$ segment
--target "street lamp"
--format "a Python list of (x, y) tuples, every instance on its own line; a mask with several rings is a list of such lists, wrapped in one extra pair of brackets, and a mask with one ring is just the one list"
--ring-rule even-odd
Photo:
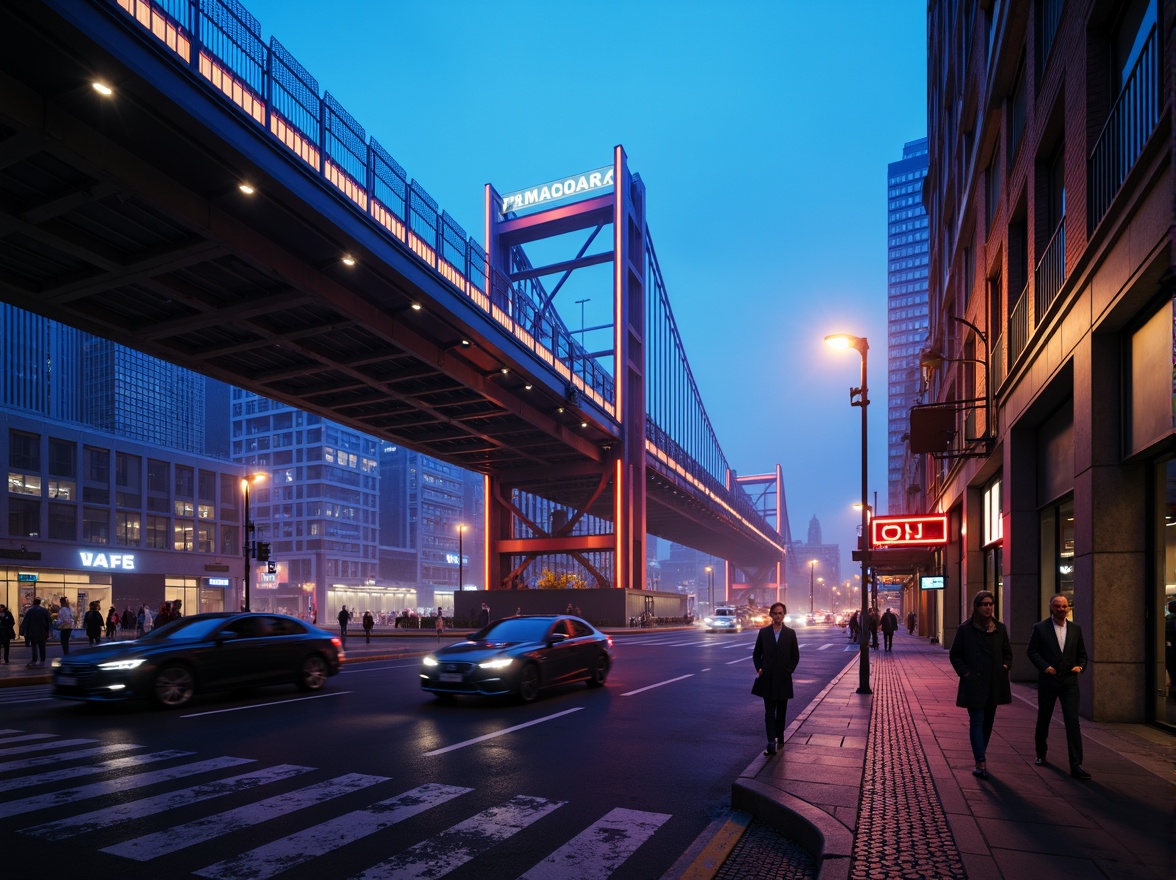
[(251, 538), (255, 527), (250, 518), (250, 485), (266, 480), (266, 475), (262, 473), (252, 473), (243, 477), (241, 482), (244, 498), (244, 533), (243, 552), (245, 568), (244, 573), (244, 611), (251, 611), (250, 598), (251, 570), (252, 542)]
[(464, 533), (468, 527), (464, 524), (458, 523), (457, 528), (459, 539), (459, 575), (457, 589), (458, 593), (463, 590), (463, 582), (464, 562), (463, 541)]
[(814, 612), (814, 580), (815, 566), (818, 560), (812, 559), (810, 562), (810, 614)]
[(862, 588), (859, 675), (859, 685), (857, 692), (861, 694), (872, 694), (869, 679), (869, 649), (868, 628), (865, 624), (868, 617), (867, 594), (865, 587), (868, 582), (869, 560), (868, 485), (868, 445), (867, 412), (869, 403), (867, 376), (867, 355), (869, 347), (867, 338), (841, 334), (825, 336), (826, 343), (835, 348), (845, 349), (852, 348), (858, 351), (861, 357), (861, 382), (859, 387), (850, 389), (851, 406), (859, 406), (861, 410), (861, 463), (862, 545), (860, 551)]
[(709, 565), (704, 567), (708, 577), (708, 598), (712, 615), (714, 611), (714, 574), (713, 567)]

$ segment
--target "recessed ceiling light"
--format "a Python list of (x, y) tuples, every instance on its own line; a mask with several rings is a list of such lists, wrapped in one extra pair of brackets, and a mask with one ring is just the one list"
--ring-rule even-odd
[(411, 309), (415, 311), (419, 311), (423, 308), (420, 303), (415, 302), (411, 304)]
[(91, 83), (94, 90), (104, 97), (108, 97), (113, 95), (113, 88), (101, 81), (96, 80)]
[(532, 383), (528, 383), (524, 385), (525, 389), (525, 390), (529, 391), (533, 389), (533, 385)]
[(460, 343), (462, 347), (469, 347), (471, 344), (469, 340), (467, 339), (462, 339)]
[(345, 254), (342, 258), (343, 264), (350, 267), (356, 265), (356, 259), (349, 254)]
[(500, 373), (504, 375), (509, 374), (509, 368), (505, 367), (500, 368)]
[(586, 428), (588, 425), (587, 421), (581, 421), (580, 426), (582, 428)]
[(253, 195), (256, 191), (254, 187), (246, 182), (241, 182), (238, 187), (240, 192), (246, 195)]

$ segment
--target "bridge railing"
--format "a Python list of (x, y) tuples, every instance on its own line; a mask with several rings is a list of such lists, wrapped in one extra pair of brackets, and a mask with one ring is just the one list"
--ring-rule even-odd
[(615, 385), (612, 376), (591, 359), (560, 321), (548, 318), (526, 285), (491, 277), (486, 253), (415, 179), (410, 181), (404, 169), (329, 92), (321, 93), (317, 81), (275, 37), (265, 43), (258, 20), (237, 0), (93, 0), (122, 9), (171, 52), (178, 62), (195, 71), (224, 99), (283, 144), (306, 167), (332, 186), (368, 222), (431, 268), (459, 294), (469, 299), (567, 381), (570, 387), (615, 419)]

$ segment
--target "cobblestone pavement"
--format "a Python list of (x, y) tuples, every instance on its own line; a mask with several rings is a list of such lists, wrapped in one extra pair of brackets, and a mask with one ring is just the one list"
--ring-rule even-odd
[(810, 880), (817, 877), (817, 867), (811, 856), (798, 844), (759, 820), (753, 820), (748, 826), (726, 861), (714, 876), (716, 880)]
[(880, 880), (934, 878), (961, 880), (967, 876), (919, 739), (895, 663), (877, 651), (872, 658), (873, 698), (870, 727), (850, 876), (851, 880)]

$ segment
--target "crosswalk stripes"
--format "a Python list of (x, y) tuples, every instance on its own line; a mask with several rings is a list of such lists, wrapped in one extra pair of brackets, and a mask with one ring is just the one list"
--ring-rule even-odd
[[(35, 786), (74, 783), (61, 790), (0, 801), (0, 819), (107, 799), (108, 804), (18, 829), (15, 833), (52, 842), (101, 831), (102, 853), (138, 862), (149, 862), (249, 828), (295, 816), (299, 811), (391, 781), (390, 777), (348, 773), (135, 837), (118, 839), (119, 826), (140, 830), (143, 821), (217, 798), (237, 795), (238, 803), (252, 791), (317, 771), (313, 766), (279, 764), (136, 798), (136, 789), (173, 783), (201, 774), (215, 774), (256, 762), (247, 758), (220, 756), (124, 775), (149, 763), (194, 758), (195, 752), (175, 750), (118, 754), (144, 747), (126, 743), (107, 744), (0, 729), (0, 752), (13, 758), (0, 764), (0, 797)], [(305, 828), (240, 852), (220, 850), (223, 859), (191, 873), (214, 880), (266, 880), (475, 791), (467, 787), (427, 783), (323, 821), (304, 820)], [(407, 880), (442, 877), (475, 859), (564, 806), (568, 801), (518, 794), (441, 830), (429, 832), (424, 839), (359, 872), (352, 880)], [(669, 820), (672, 815), (617, 807), (533, 866), (520, 880), (606, 880)], [(110, 780), (77, 784), (78, 776), (111, 773)], [(48, 744), (54, 748), (53, 756), (37, 753)], [(248, 845), (259, 842), (255, 832)]]

